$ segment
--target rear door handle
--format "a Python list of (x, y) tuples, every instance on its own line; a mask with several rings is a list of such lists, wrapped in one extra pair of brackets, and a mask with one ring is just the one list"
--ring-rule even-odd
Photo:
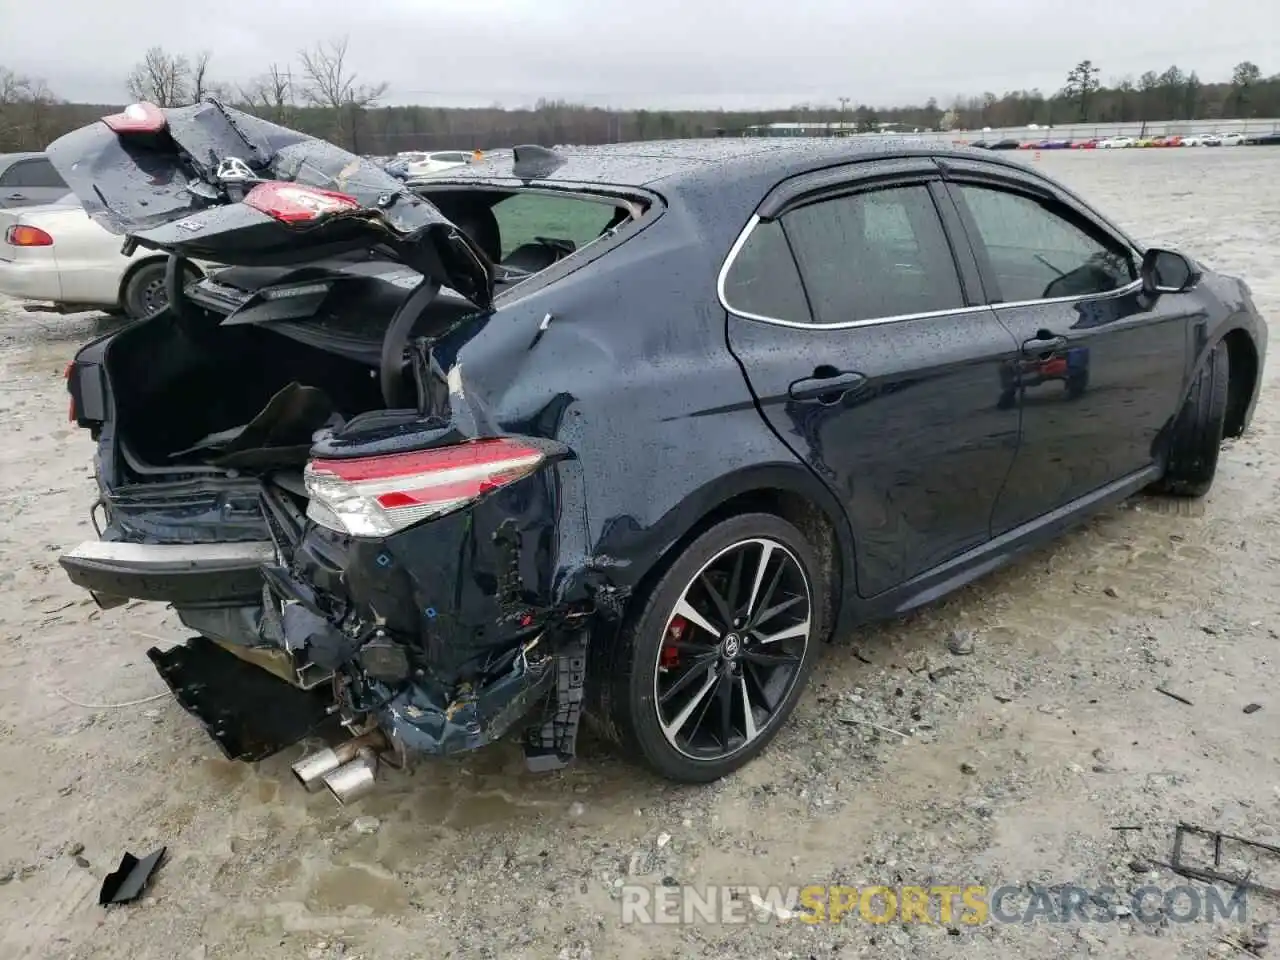
[(820, 367), (814, 371), (813, 376), (795, 381), (790, 386), (788, 392), (791, 399), (803, 402), (814, 402), (826, 405), (833, 405), (839, 403), (847, 393), (858, 389), (866, 384), (866, 377), (860, 373), (849, 371), (838, 371), (830, 367)]
[(6, 200), (25, 200), (27, 199), (25, 195), (14, 193), (6, 196)]
[(1036, 358), (1045, 358), (1065, 348), (1068, 343), (1067, 337), (1050, 334), (1046, 331), (1041, 331), (1036, 337), (1023, 342), (1021, 349), (1024, 356)]

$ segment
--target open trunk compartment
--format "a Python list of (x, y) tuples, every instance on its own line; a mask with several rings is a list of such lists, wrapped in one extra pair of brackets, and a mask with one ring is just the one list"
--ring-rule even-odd
[[(382, 340), (397, 311), (421, 280), (421, 276), (395, 263), (364, 259), (285, 269), (227, 268), (192, 285), (180, 312), (171, 311), (120, 333), (111, 344), (104, 365), (114, 403), (115, 429), (129, 464), (142, 478), (210, 469), (256, 474), (274, 471), (300, 472), (317, 431), (342, 424), (359, 415), (386, 409), (379, 379)], [(473, 306), (445, 292), (415, 321), (412, 336), (428, 335), (475, 311)]]

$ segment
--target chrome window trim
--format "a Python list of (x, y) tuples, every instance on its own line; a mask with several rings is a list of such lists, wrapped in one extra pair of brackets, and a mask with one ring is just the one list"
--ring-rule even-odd
[(790, 328), (828, 330), (840, 330), (937, 317), (969, 314), (998, 309), (1036, 306), (1070, 302), (1091, 302), (1127, 295), (1141, 288), (1142, 282), (1140, 278), (1121, 288), (1083, 296), (1073, 296), (964, 306), (945, 310), (862, 319), (832, 324), (795, 321), (755, 314), (734, 308), (728, 301), (724, 291), (728, 273), (741, 250), (758, 224), (764, 221), (754, 213), (731, 247), (717, 277), (717, 297), (724, 310), (736, 317)]

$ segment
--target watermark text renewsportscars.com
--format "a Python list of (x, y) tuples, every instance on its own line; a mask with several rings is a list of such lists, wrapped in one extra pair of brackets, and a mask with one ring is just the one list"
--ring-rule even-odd
[(632, 884), (622, 886), (620, 902), (623, 924), (733, 924), (791, 922), (811, 924), (865, 923), (938, 924), (945, 926), (976, 926), (986, 924), (1107, 923), (1130, 917), (1152, 924), (1165, 919), (1177, 923), (1224, 920), (1245, 921), (1247, 910), (1244, 888), (1228, 893), (1212, 886), (1173, 885), (1165, 887), (1150, 885), (1126, 892), (1113, 887), (1058, 886), (1051, 889), (1024, 885), (876, 885), (859, 887), (840, 885), (774, 886), (655, 886)]

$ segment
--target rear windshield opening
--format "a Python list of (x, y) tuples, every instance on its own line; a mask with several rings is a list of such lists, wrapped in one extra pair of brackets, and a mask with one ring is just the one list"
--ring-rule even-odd
[(472, 237), (494, 263), (500, 266), (498, 281), (500, 285), (509, 286), (550, 267), (636, 218), (643, 211), (639, 204), (617, 198), (541, 190), (523, 190), (517, 191), (448, 189), (422, 192), (452, 222)]

